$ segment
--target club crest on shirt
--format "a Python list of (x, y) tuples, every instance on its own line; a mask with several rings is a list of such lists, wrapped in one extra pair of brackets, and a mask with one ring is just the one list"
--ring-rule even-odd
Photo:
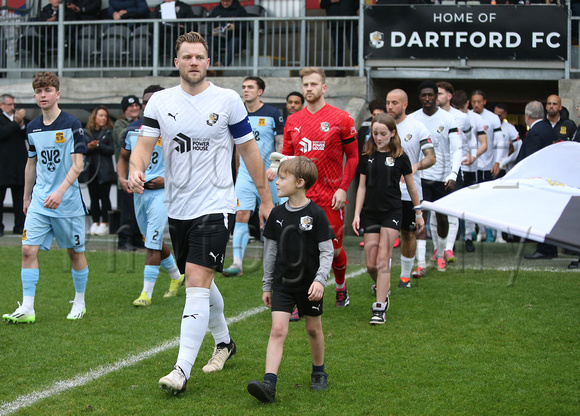
[(64, 132), (56, 132), (55, 137), (55, 143), (64, 143), (66, 141), (64, 136)]
[(162, 142), (161, 138), (158, 138), (156, 145), (158, 146), (162, 146)]
[(313, 223), (313, 218), (309, 216), (303, 216), (305, 217), (301, 217), (300, 220), (299, 229), (303, 231), (308, 231), (312, 229)]
[(212, 114), (208, 115), (208, 120), (207, 118), (206, 122), (208, 126), (212, 126), (216, 124), (218, 122), (219, 116), (219, 115), (215, 113), (210, 113)]
[(266, 126), (266, 119), (264, 118), (259, 118), (258, 121), (258, 126)]
[(22, 241), (25, 241), (27, 238), (27, 231), (25, 228), (23, 231), (22, 237)]
[(385, 165), (391, 167), (395, 165), (395, 159), (392, 157), (387, 157), (385, 161)]
[(324, 132), (328, 132), (330, 129), (330, 123), (328, 122), (322, 122), (321, 125), (320, 130)]
[(413, 137), (412, 134), (408, 133), (406, 136), (405, 134), (404, 141), (408, 142), (413, 139), (411, 138)]
[(565, 135), (567, 134), (567, 130), (566, 126), (561, 126), (560, 130), (560, 134)]
[(437, 128), (437, 132), (439, 133), (443, 132), (444, 128), (444, 126), (440, 126)]

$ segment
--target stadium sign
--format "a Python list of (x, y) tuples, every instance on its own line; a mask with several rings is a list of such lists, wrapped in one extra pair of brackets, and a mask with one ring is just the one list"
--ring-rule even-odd
[(365, 59), (463, 59), (508, 60), (554, 60), (561, 61), (567, 59), (567, 8), (551, 5), (457, 6), (420, 5), (402, 6), (377, 5), (365, 7)]

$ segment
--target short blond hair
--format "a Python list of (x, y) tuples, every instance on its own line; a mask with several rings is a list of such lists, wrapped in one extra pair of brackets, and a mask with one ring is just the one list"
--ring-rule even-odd
[(187, 33), (183, 34), (176, 40), (175, 49), (175, 55), (177, 56), (180, 48), (183, 43), (201, 43), (204, 47), (208, 56), (209, 54), (208, 44), (202, 35), (196, 32), (192, 31)]
[(307, 190), (313, 186), (318, 177), (318, 171), (316, 165), (309, 159), (303, 156), (298, 156), (293, 158), (285, 160), (279, 165), (278, 172), (284, 174), (292, 174), (297, 180), (302, 179), (305, 181), (305, 189)]
[(323, 85), (324, 84), (326, 83), (326, 79), (325, 72), (322, 68), (318, 67), (306, 67), (299, 71), (299, 74), (301, 78), (308, 75), (317, 74), (321, 77), (322, 81)]

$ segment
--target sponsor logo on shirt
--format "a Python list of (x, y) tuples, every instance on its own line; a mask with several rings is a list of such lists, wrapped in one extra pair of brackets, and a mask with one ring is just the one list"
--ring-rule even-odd
[(55, 137), (55, 143), (64, 143), (66, 141), (64, 136), (64, 132), (56, 132)]
[(208, 126), (212, 126), (216, 124), (218, 122), (219, 116), (219, 115), (215, 113), (212, 113), (208, 115), (208, 120), (207, 118), (206, 122)]
[(312, 151), (324, 151), (325, 149), (325, 142), (323, 141), (312, 141), (304, 137), (304, 138), (301, 139), (299, 143), (301, 152), (306, 153)]
[(308, 231), (312, 229), (313, 223), (313, 218), (309, 216), (305, 216), (300, 218), (299, 229), (303, 231)]
[(182, 154), (192, 151), (190, 150), (199, 151), (209, 151), (209, 139), (203, 138), (189, 138), (186, 134), (180, 133), (172, 140), (177, 143), (175, 150)]
[(172, 114), (168, 112), (168, 114), (166, 114), (174, 119), (174, 121), (176, 121), (176, 117), (178, 114), (179, 113), (175, 113), (175, 115)]
[(322, 122), (321, 125), (320, 130), (324, 132), (328, 132), (330, 129), (330, 123), (328, 122)]

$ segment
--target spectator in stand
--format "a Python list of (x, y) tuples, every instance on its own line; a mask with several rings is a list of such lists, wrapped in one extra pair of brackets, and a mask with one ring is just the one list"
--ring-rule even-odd
[(2, 101), (1, 105), (2, 111), (0, 114), (0, 236), (4, 236), (3, 212), (6, 189), (10, 188), (13, 202), (14, 219), (13, 234), (22, 234), (25, 220), (23, 205), (25, 168), (28, 158), (26, 138), (25, 110), (21, 109), (15, 110), (15, 100), (13, 96), (9, 94), (5, 94), (0, 97)]
[(189, 4), (187, 4), (178, 0), (166, 0), (155, 7), (151, 15), (152, 18), (157, 19), (164, 19), (162, 29), (160, 32), (160, 44), (167, 53), (172, 50), (176, 40), (180, 35), (188, 32), (194, 29), (192, 23), (184, 23), (179, 20), (186, 19), (195, 18), (193, 11)]
[[(58, 28), (56, 25), (38, 26), (37, 29), (40, 36), (40, 40), (33, 48), (35, 55), (35, 60), (39, 66), (51, 66), (51, 63), (46, 62), (47, 55), (50, 50), (55, 50), (57, 46), (58, 36)], [(57, 22), (58, 20), (59, 5), (62, 0), (49, 0), (48, 4), (42, 8), (38, 17), (38, 21), (45, 22)], [(65, 12), (64, 21), (71, 21), (76, 20), (76, 14), (71, 10), (65, 7)], [(66, 30), (67, 35), (66, 39), (70, 41), (72, 37), (68, 36), (71, 27), (67, 27)], [(55, 66), (57, 61), (52, 61)]]
[(66, 8), (71, 11), (75, 14), (74, 20), (86, 21), (89, 20), (100, 20), (101, 3), (102, 4), (101, 0), (67, 0), (65, 4)]
[[(53, 22), (58, 21), (58, 17), (59, 5), (61, 2), (61, 0), (49, 0), (47, 5), (42, 8), (38, 17), (38, 21)], [(75, 20), (76, 15), (74, 11), (69, 8), (65, 8), (65, 20)]]
[(113, 165), (114, 146), (112, 133), (113, 129), (113, 124), (106, 107), (98, 106), (92, 112), (84, 130), (84, 135), (87, 146), (85, 165), (79, 181), (87, 183), (91, 202), (90, 210), (93, 221), (89, 233), (93, 235), (105, 235), (109, 232), (108, 222), (108, 214), (111, 209), (110, 193), (111, 185), (116, 181), (116, 174)]
[[(344, 53), (348, 44), (351, 54), (351, 66), (358, 65), (358, 21), (336, 21), (334, 22), (329, 22), (329, 28), (335, 50), (336, 66), (346, 66), (348, 62), (345, 60)], [(320, 0), (320, 7), (326, 10), (326, 16), (356, 16), (359, 8), (359, 0)], [(336, 76), (345, 76), (345, 72), (341, 70), (336, 71)], [(346, 35), (346, 45), (344, 40)]]
[(108, 17), (114, 20), (141, 19), (149, 18), (149, 9), (146, 0), (109, 0)]
[[(233, 59), (235, 52), (239, 50), (245, 33), (245, 27), (237, 22), (228, 22), (222, 19), (233, 18), (248, 17), (247, 12), (238, 0), (220, 0), (220, 4), (213, 8), (210, 12), (209, 17), (221, 19), (212, 29), (212, 36), (208, 39), (210, 58), (210, 62), (215, 66), (229, 66)], [(222, 58), (221, 51), (225, 47), (225, 62)]]
[(561, 104), (561, 98), (555, 94), (548, 97), (546, 105), (546, 119), (551, 125), (557, 136), (557, 141), (568, 141), (573, 140), (577, 127), (573, 121), (569, 119), (569, 114), (567, 110), (565, 112)]
[(303, 108), (304, 104), (304, 96), (300, 92), (294, 91), (289, 93), (286, 99), (286, 108), (287, 116), (291, 115), (299, 111)]
[[(131, 194), (124, 192), (122, 187), (118, 182), (118, 191), (117, 195), (118, 207), (120, 211), (120, 222), (118, 232), (118, 249), (130, 251), (138, 247), (143, 247), (143, 242), (135, 216), (133, 197)], [(141, 107), (139, 100), (136, 96), (132, 95), (123, 97), (121, 105), (122, 105), (123, 115), (114, 123), (113, 132), (113, 137), (115, 153), (115, 161), (118, 162), (121, 147), (126, 135), (127, 128), (131, 123), (139, 118)]]

